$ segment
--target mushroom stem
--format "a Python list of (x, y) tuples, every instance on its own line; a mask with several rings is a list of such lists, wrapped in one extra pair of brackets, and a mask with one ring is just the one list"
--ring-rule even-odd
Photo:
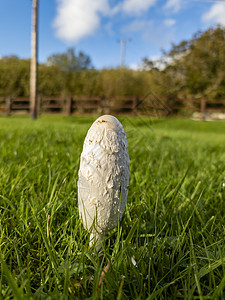
[(102, 248), (102, 241), (104, 238), (105, 234), (101, 234), (97, 232), (92, 232), (90, 235), (90, 241), (89, 243), (90, 247), (95, 246), (96, 251), (99, 252)]

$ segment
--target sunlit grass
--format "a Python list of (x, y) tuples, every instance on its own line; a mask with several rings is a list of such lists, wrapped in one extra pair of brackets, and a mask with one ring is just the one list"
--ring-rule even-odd
[[(127, 208), (121, 224), (106, 237), (102, 261), (88, 245), (88, 233), (84, 229), (80, 221), (77, 206), (77, 175), (79, 167), (79, 159), (84, 138), (88, 129), (95, 117), (70, 117), (45, 116), (36, 121), (32, 121), (25, 117), (0, 118), (0, 259), (1, 263), (0, 286), (0, 296), (4, 299), (46, 298), (59, 299), (129, 299), (215, 299), (223, 297), (225, 285), (225, 242), (224, 227), (225, 197), (225, 123), (221, 122), (204, 123), (188, 120), (177, 119), (159, 120), (144, 118), (120, 118), (125, 128), (129, 144), (130, 166), (130, 184)], [(108, 261), (113, 261), (100, 287), (98, 284), (101, 274)]]

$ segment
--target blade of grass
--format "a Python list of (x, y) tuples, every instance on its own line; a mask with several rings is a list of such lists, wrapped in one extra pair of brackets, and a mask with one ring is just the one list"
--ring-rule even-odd
[[(198, 291), (200, 300), (203, 300), (202, 289), (201, 291), (200, 277), (199, 275), (197, 261), (194, 248), (192, 236), (191, 232), (189, 229), (190, 246), (191, 261), (194, 273), (194, 277), (195, 281)], [(194, 290), (193, 291), (194, 293)]]
[(22, 290), (16, 285), (15, 280), (14, 280), (10, 271), (8, 268), (8, 267), (3, 258), (1, 252), (0, 254), (0, 263), (1, 261), (3, 271), (5, 275), (7, 281), (13, 293), (15, 298), (19, 300), (23, 300), (27, 299)]
[(49, 256), (52, 266), (52, 268), (57, 276), (58, 278), (59, 274), (57, 273), (58, 265), (57, 260), (55, 256), (53, 251), (51, 250), (51, 246), (49, 241), (47, 237), (44, 233), (43, 229), (33, 208), (31, 207), (33, 214), (35, 220), (40, 232), (46, 248), (48, 252)]

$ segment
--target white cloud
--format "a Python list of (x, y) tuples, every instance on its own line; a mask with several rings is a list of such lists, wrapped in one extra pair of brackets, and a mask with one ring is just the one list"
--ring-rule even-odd
[(213, 4), (209, 11), (202, 16), (202, 20), (205, 22), (209, 23), (211, 22), (219, 24), (225, 26), (225, 3), (216, 3), (214, 4)]
[(113, 37), (114, 35), (115, 37), (115, 32), (113, 28), (113, 22), (109, 21), (111, 22), (106, 23), (105, 25), (105, 29), (109, 36)]
[(108, 0), (99, 0), (95, 1), (91, 0), (58, 0), (57, 15), (54, 21), (53, 25), (56, 30), (56, 35), (61, 39), (67, 42), (71, 43), (75, 43), (83, 37), (89, 35), (91, 35), (99, 28), (101, 19), (99, 14), (105, 14), (109, 13), (110, 9), (109, 10)]
[(164, 21), (164, 25), (167, 27), (173, 27), (171, 26), (175, 25), (176, 21), (173, 19), (165, 19)]
[(174, 40), (174, 29), (173, 27), (167, 28), (165, 28), (165, 24), (157, 23), (151, 20), (147, 20), (137, 19), (132, 22), (126, 25), (121, 28), (121, 33), (125, 36), (130, 36), (130, 34), (139, 34), (139, 35), (143, 40), (158, 46), (159, 47), (164, 49), (166, 47)]
[(130, 69), (135, 70), (135, 71), (140, 70), (140, 65), (136, 63), (131, 63), (129, 66)]
[[(162, 55), (153, 55), (148, 58), (148, 60), (153, 62), (154, 66), (155, 67), (161, 70), (164, 70), (167, 65), (172, 63), (172, 62), (171, 58), (167, 57), (163, 57)], [(145, 66), (142, 66), (142, 70), (143, 68)]]
[(124, 0), (121, 4), (121, 10), (125, 13), (129, 14), (130, 15), (139, 15), (144, 12), (146, 11), (158, 1), (156, 0)]
[(169, 10), (171, 10), (175, 13), (179, 12), (181, 8), (181, 4), (182, 0), (168, 0), (164, 7), (164, 9)]
[[(116, 5), (111, 2), (111, 8), (110, 5), (110, 0), (57, 0), (57, 14), (53, 23), (53, 25), (56, 31), (56, 36), (62, 40), (69, 43), (75, 43), (84, 37), (92, 35), (100, 28), (101, 20), (103, 15), (114, 18), (116, 14), (121, 13), (130, 16), (139, 16), (147, 11), (150, 7), (154, 5), (158, 0), (120, 0), (117, 5)], [(143, 27), (143, 23), (137, 23), (133, 25), (133, 30), (137, 31), (141, 29), (140, 27)], [(106, 31), (113, 33), (113, 29), (112, 22), (105, 26)], [(134, 27), (135, 26), (138, 28), (134, 29)]]
[(149, 30), (153, 24), (153, 22), (152, 21), (138, 20), (134, 20), (134, 21), (127, 25), (122, 28), (121, 30), (123, 33), (138, 32)]

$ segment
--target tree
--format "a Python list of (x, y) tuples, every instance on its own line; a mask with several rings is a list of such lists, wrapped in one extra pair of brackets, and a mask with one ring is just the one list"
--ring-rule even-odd
[[(218, 26), (214, 28), (210, 28), (204, 32), (197, 32), (190, 41), (183, 41), (177, 45), (172, 45), (172, 49), (162, 57), (162, 64), (164, 64), (164, 68), (159, 72), (158, 71), (156, 80), (164, 91), (165, 95), (171, 95), (172, 97), (193, 98), (201, 98), (216, 99), (225, 98), (225, 28)], [(146, 69), (149, 69), (151, 73), (155, 72), (155, 64), (145, 59), (144, 62)]]
[(0, 96), (6, 97), (9, 96), (28, 96), (29, 94), (29, 70), (30, 60), (20, 59), (16, 56), (5, 56), (0, 59)]
[(41, 96), (59, 96), (64, 94), (65, 87), (64, 84), (64, 74), (58, 67), (54, 66), (48, 66), (45, 64), (41, 64), (39, 65), (38, 84), (38, 94)]
[(58, 54), (54, 54), (50, 56), (47, 60), (47, 64), (51, 66), (52, 65), (59, 67), (62, 71), (67, 72), (79, 72), (92, 68), (91, 60), (89, 56), (85, 54), (81, 51), (76, 56), (74, 48), (69, 48), (66, 53)]
[(54, 66), (59, 68), (64, 74), (63, 80), (65, 88), (65, 94), (70, 95), (74, 94), (75, 91), (80, 89), (79, 85), (81, 73), (82, 72), (91, 68), (92, 68), (91, 61), (90, 57), (80, 51), (76, 56), (75, 51), (73, 48), (69, 48), (66, 53), (56, 54), (51, 55), (47, 60), (47, 65), (50, 66)]

